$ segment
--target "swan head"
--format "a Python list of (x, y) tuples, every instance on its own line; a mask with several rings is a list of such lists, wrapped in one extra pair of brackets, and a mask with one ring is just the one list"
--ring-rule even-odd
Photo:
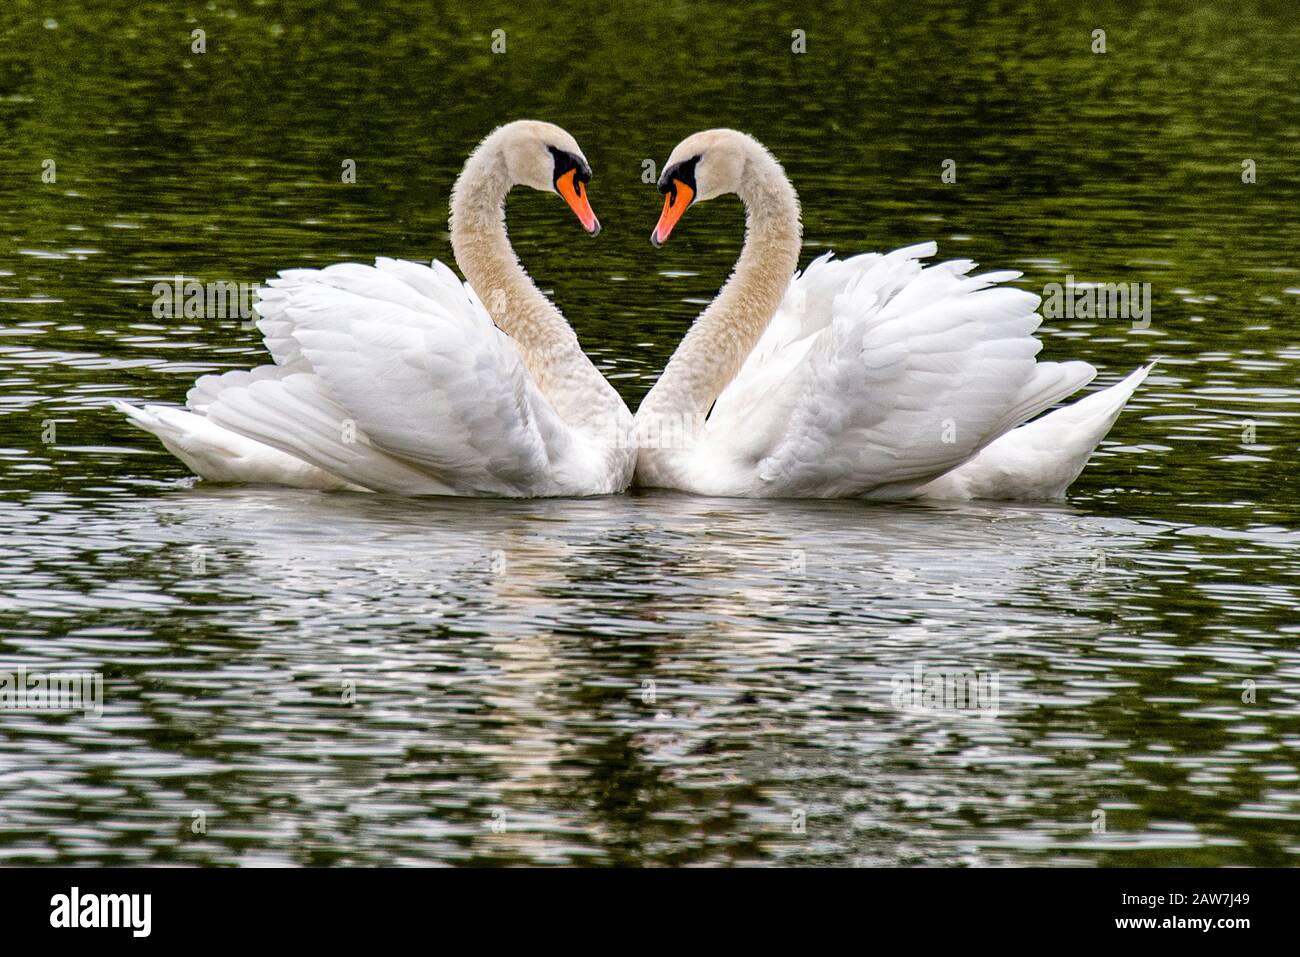
[(601, 226), (591, 207), (587, 194), (587, 185), (591, 178), (591, 168), (576, 141), (568, 132), (553, 124), (539, 121), (521, 120), (504, 125), (493, 132), (483, 144), (499, 152), (511, 185), (524, 185), (540, 191), (557, 193), (566, 201), (586, 230), (593, 236), (599, 233)]
[(659, 191), (665, 195), (665, 204), (659, 221), (651, 235), (651, 243), (657, 247), (664, 242), (686, 209), (695, 203), (709, 200), (730, 193), (741, 193), (746, 184), (750, 161), (756, 156), (770, 156), (758, 141), (743, 133), (729, 129), (714, 129), (696, 133), (681, 141), (670, 154), (659, 182)]

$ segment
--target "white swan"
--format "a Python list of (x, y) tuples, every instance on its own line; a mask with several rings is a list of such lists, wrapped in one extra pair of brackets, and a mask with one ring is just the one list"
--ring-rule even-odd
[(741, 497), (980, 498), (1060, 498), (1151, 367), (1141, 368), (1117, 385), (1024, 426), (1027, 420), (1090, 382), (1096, 370), (1086, 362), (1035, 362), (1038, 296), (996, 284), (1020, 276), (1015, 271), (968, 276), (975, 264), (965, 259), (925, 267), (917, 260), (936, 254), (934, 243), (836, 261), (827, 254), (796, 275), (801, 236), (798, 199), (782, 168), (762, 145), (743, 133), (722, 129), (693, 134), (673, 149), (659, 184), (666, 203), (650, 241), (660, 246), (689, 205), (734, 192), (744, 203), (747, 221), (744, 248), (730, 279), (689, 330), (636, 414), (638, 453), (635, 483), (709, 495)]
[(187, 397), (188, 410), (115, 403), (136, 425), (158, 436), (170, 451), (201, 477), (215, 481), (278, 484), (310, 488), (352, 488), (412, 494), (523, 496), (591, 495), (619, 492), (631, 481), (636, 451), (626, 439), (633, 419), (623, 401), (581, 350), (575, 334), (558, 310), (532, 283), (515, 256), (505, 230), (504, 203), (515, 184), (561, 194), (593, 236), (601, 229), (585, 194), (591, 170), (574, 138), (554, 124), (520, 120), (494, 130), (469, 157), (452, 193), (451, 246), (468, 282), (463, 285), (446, 265), (378, 259), (374, 267), (355, 264), (284, 271), (260, 292), (258, 324), (275, 365), (200, 378)]

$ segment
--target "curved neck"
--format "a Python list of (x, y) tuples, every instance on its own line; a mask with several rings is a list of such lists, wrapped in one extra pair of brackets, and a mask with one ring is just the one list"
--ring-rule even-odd
[(702, 312), (675, 351), (663, 373), (638, 410), (638, 416), (650, 414), (680, 416), (683, 422), (702, 423), (716, 398), (736, 376), (780, 306), (797, 265), (801, 244), (801, 229), (797, 194), (780, 166), (765, 150), (755, 144), (747, 158), (740, 188), (736, 191), (746, 209), (746, 231), (743, 249), (732, 274), (712, 303)]
[(520, 264), (509, 241), (505, 224), (505, 199), (513, 185), (504, 153), (495, 137), (489, 136), (470, 156), (452, 191), (450, 225), (452, 250), (458, 266), (494, 321), (517, 345), (540, 390), (568, 425), (586, 430), (608, 430), (623, 406), (622, 399), (580, 348), (576, 335), (557, 308), (540, 292)]

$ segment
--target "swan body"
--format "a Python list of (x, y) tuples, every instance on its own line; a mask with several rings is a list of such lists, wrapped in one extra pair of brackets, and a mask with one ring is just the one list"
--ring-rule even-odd
[(1003, 284), (1021, 275), (1013, 271), (973, 275), (969, 259), (923, 265), (938, 249), (931, 243), (836, 261), (829, 253), (794, 275), (801, 242), (797, 196), (777, 161), (755, 140), (735, 131), (715, 130), (691, 136), (675, 149), (664, 171), (665, 210), (651, 240), (661, 244), (689, 204), (734, 191), (746, 205), (746, 243), (731, 279), (694, 324), (638, 411), (636, 483), (716, 496), (893, 499), (919, 498), (1059, 498), (1078, 473), (1150, 367), (1112, 388), (1024, 425), (1092, 380), (1096, 370), (1086, 362), (1037, 362), (1038, 296)]
[(158, 436), (169, 451), (206, 480), (399, 493), (523, 497), (609, 494), (623, 490), (631, 480), (635, 449), (621, 441), (633, 419), (617, 393), (584, 355), (569, 324), (530, 280), (516, 259), (504, 229), (504, 200), (514, 184), (562, 193), (591, 233), (600, 230), (584, 194), (590, 171), (571, 136), (551, 124), (520, 121), (495, 130), (469, 158), (452, 194), (452, 245), (468, 283), (438, 261), (425, 265), (394, 259), (283, 271), (258, 293), (258, 325), (274, 364), (200, 378), (187, 397), (187, 410), (118, 404), (134, 424)]

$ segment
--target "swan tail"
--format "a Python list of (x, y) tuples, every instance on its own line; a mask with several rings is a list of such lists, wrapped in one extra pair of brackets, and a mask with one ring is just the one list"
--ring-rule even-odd
[(135, 406), (115, 399), (111, 404), (135, 426), (156, 436), (168, 451), (202, 479), (220, 483), (251, 484), (272, 484), (314, 489), (335, 489), (351, 487), (347, 483), (324, 471), (285, 453), (221, 427), (201, 415), (181, 409), (156, 405)]
[(322, 380), (312, 373), (296, 373), (277, 379), (269, 379), (224, 389), (209, 408), (208, 417), (219, 427), (312, 466), (325, 474), (342, 477), (354, 487), (375, 491), (405, 494), (455, 494), (432, 476), (376, 449), (346, 408), (338, 404)]
[(1008, 432), (1023, 424), (1084, 387), (1096, 377), (1096, 370), (1091, 364), (1078, 360), (1061, 362), (1036, 362), (1031, 379), (1021, 390), (1006, 412), (989, 432), (994, 438), (991, 445)]
[(976, 457), (918, 490), (919, 498), (934, 499), (1060, 500), (1084, 468), (1093, 451), (1108, 432), (1129, 400), (1157, 363), (1140, 367), (1120, 382), (1008, 432), (984, 448)]

